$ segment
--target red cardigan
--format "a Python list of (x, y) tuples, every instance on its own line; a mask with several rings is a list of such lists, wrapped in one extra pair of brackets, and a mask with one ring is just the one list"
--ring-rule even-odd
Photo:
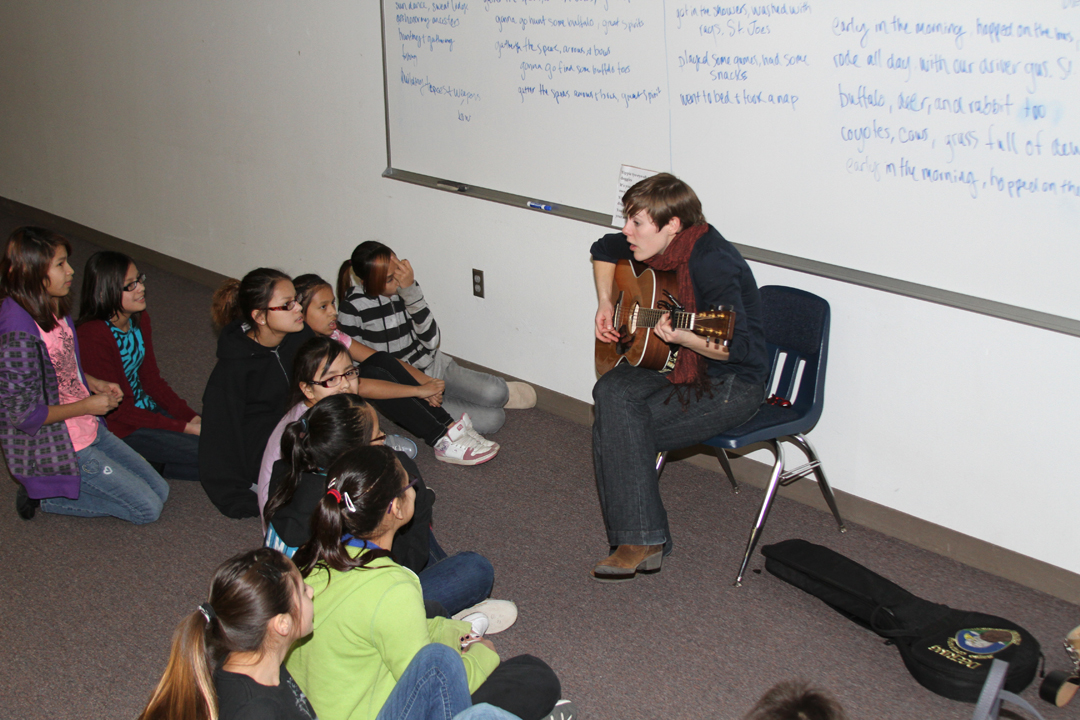
[(124, 401), (105, 418), (108, 429), (117, 436), (123, 438), (140, 428), (155, 428), (183, 432), (186, 425), (197, 414), (172, 389), (160, 375), (153, 349), (150, 316), (143, 310), (139, 319), (139, 328), (142, 332), (145, 354), (139, 373), (139, 378), (144, 391), (173, 418), (136, 407), (133, 400), (133, 392), (124, 372), (118, 345), (108, 325), (102, 320), (87, 321), (77, 327), (83, 371), (99, 379), (117, 383), (124, 392)]

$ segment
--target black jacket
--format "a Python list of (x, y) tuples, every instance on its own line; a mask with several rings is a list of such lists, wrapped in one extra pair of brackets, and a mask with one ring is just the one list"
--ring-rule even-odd
[(314, 335), (306, 325), (302, 331), (289, 334), (277, 348), (267, 348), (248, 338), (243, 321), (234, 321), (225, 327), (219, 336), (217, 354), (218, 360), (204, 391), (202, 421), (199, 446), (199, 478), (209, 498), (225, 516), (236, 518), (259, 516), (256, 492), (251, 488), (257, 481), (262, 455), (269, 437), (287, 409), (286, 404), (290, 390), (293, 361), (300, 346)]

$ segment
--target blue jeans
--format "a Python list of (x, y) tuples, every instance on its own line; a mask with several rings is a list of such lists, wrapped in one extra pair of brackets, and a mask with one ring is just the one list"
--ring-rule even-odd
[(461, 552), (429, 565), (418, 574), (422, 589), (424, 600), (439, 602), (451, 616), (482, 601), (489, 595), (493, 585), (494, 573), (491, 563), (484, 557), (474, 552)]
[(445, 411), (456, 420), (464, 413), (468, 413), (477, 432), (484, 435), (498, 431), (505, 424), (505, 413), (503, 409), (510, 395), (505, 380), (497, 376), (460, 367), (456, 362), (448, 358), (442, 361), (445, 356), (441, 354), (428, 372), (431, 376), (444, 380), (446, 384), (442, 406)]
[(422, 648), (411, 661), (377, 715), (377, 720), (450, 720), (472, 705), (464, 664), (458, 652), (446, 645), (431, 644)]
[(139, 428), (123, 439), (125, 443), (141, 455), (150, 463), (164, 466), (162, 476), (173, 479), (191, 481), (198, 481), (198, 456), (199, 436), (158, 428)]
[(456, 720), (520, 720), (517, 716), (505, 710), (485, 703), (475, 705), (453, 717)]
[(665, 553), (670, 552), (672, 545), (667, 516), (661, 498), (655, 464), (658, 451), (686, 448), (742, 424), (754, 416), (764, 400), (764, 386), (746, 383), (734, 375), (710, 379), (711, 397), (707, 394), (697, 399), (693, 390), (684, 390), (689, 402), (684, 406), (669, 380), (658, 372), (622, 363), (601, 377), (592, 390), (595, 403), (593, 433), (594, 468), (599, 498), (610, 545), (666, 545)]
[(86, 517), (112, 516), (138, 524), (150, 523), (158, 519), (169, 494), (169, 486), (147, 461), (103, 426), (99, 426), (95, 442), (77, 453), (81, 476), (80, 493), (77, 501), (61, 497), (42, 499), (40, 507), (45, 512)]

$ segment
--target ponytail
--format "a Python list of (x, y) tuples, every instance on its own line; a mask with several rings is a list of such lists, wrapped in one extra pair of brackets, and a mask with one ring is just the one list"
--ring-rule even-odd
[(139, 720), (217, 720), (218, 710), (213, 674), (232, 652), (253, 652), (262, 650), (269, 622), (279, 614), (296, 615), (294, 565), (280, 552), (265, 547), (232, 557), (217, 568), (212, 581), (208, 601), (181, 621), (174, 633), (167, 667)]
[(355, 284), (354, 281), (355, 276), (352, 272), (352, 265), (351, 260), (346, 259), (342, 264), (339, 269), (337, 277), (337, 297), (338, 307), (341, 308), (344, 304), (351, 288)]
[(206, 641), (207, 621), (201, 612), (196, 610), (185, 618), (177, 627), (173, 635), (170, 654), (166, 669), (139, 720), (217, 720), (217, 698), (212, 676), (213, 672), (207, 652)]
[(282, 272), (271, 268), (258, 268), (246, 274), (242, 280), (228, 279), (214, 292), (211, 312), (214, 324), (219, 330), (230, 323), (240, 319), (250, 322), (255, 311), (266, 311), (273, 295), (275, 286), (282, 280), (290, 280), (289, 276)]
[(213, 293), (211, 312), (213, 322), (215, 326), (219, 330), (240, 316), (238, 300), (240, 281), (234, 278), (229, 278)]
[[(357, 395), (338, 394), (326, 397), (304, 413), (300, 419), (287, 425), (282, 435), (281, 458), (290, 464), (288, 471), (274, 490), (264, 508), (263, 516), (269, 524), (275, 513), (292, 501), (303, 473), (321, 473), (347, 450), (370, 443), (372, 431), (372, 415), (369, 404)], [(343, 346), (331, 340), (334, 345)]]
[(327, 474), (342, 500), (338, 500), (335, 494), (327, 493), (320, 501), (312, 515), (310, 523), (312, 537), (294, 554), (294, 560), (304, 578), (317, 568), (342, 571), (365, 566), (374, 558), (390, 556), (389, 550), (369, 548), (353, 558), (340, 538), (346, 533), (362, 539), (373, 537), (381, 526), (394, 499), (401, 495), (403, 471), (392, 450), (384, 446), (368, 446), (348, 451), (331, 465)]

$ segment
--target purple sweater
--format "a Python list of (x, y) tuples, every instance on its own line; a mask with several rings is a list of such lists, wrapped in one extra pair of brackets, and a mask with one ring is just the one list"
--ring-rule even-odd
[[(25, 486), (30, 499), (57, 497), (78, 498), (81, 481), (78, 462), (65, 422), (44, 425), (49, 405), (60, 405), (56, 373), (38, 327), (32, 317), (13, 299), (5, 298), (0, 305), (0, 442), (10, 473)], [(72, 330), (77, 358), (80, 351), (71, 317), (63, 319)]]

